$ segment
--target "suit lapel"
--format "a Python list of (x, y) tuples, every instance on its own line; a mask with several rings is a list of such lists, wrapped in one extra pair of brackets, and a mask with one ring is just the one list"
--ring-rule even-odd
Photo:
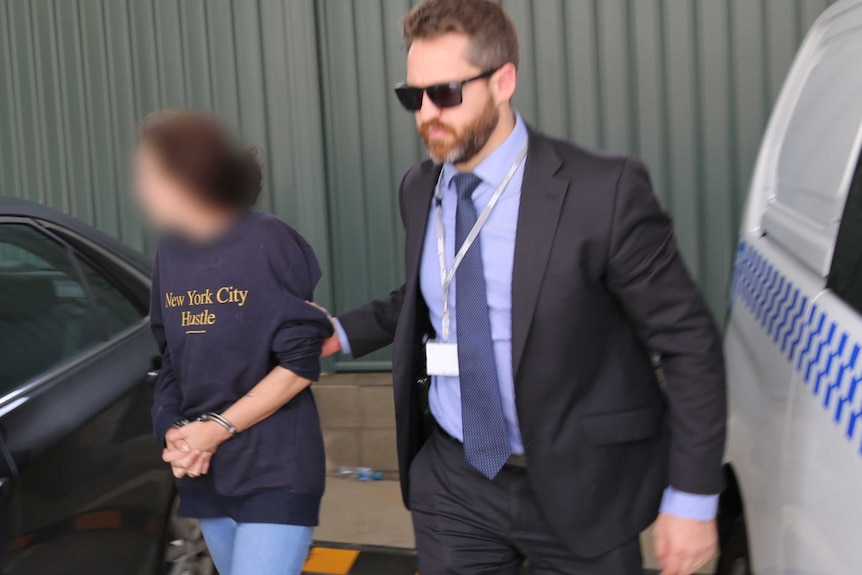
[(442, 167), (429, 162), (421, 167), (421, 171), (411, 189), (403, 191), (406, 195), (404, 201), (408, 202), (408, 214), (410, 219), (407, 223), (406, 229), (407, 237), (406, 247), (407, 263), (407, 285), (410, 286), (411, 282), (417, 283), (429, 213), (434, 189)]
[(550, 140), (530, 130), (529, 149), (523, 180), (516, 238), (512, 287), (512, 339), (513, 369), (516, 380), (541, 286), (556, 233), (563, 204), (569, 185), (569, 181), (556, 175), (562, 163)]

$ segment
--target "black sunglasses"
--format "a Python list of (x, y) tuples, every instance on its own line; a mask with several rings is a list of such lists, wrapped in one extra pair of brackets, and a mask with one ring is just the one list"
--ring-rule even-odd
[(395, 90), (401, 104), (409, 111), (415, 112), (421, 109), (423, 101), (423, 97), (426, 93), (433, 104), (439, 108), (449, 108), (459, 106), (463, 101), (463, 86), (469, 83), (488, 78), (498, 71), (500, 67), (484, 72), (477, 76), (461, 81), (438, 84), (423, 88), (409, 86), (405, 81), (396, 85)]

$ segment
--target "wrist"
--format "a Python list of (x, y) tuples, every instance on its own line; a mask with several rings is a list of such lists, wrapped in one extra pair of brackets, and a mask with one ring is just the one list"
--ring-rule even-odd
[(206, 423), (212, 423), (215, 427), (220, 428), (219, 437), (223, 437), (222, 443), (223, 442), (238, 434), (238, 431), (228, 419), (217, 413), (213, 412), (209, 412), (201, 415), (197, 420)]
[(210, 427), (212, 435), (219, 445), (227, 441), (233, 437), (233, 435), (229, 430), (213, 420), (209, 420), (203, 423), (207, 424)]

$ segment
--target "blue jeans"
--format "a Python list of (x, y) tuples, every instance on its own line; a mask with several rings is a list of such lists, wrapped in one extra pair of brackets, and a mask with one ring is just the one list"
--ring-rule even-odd
[(311, 527), (277, 524), (251, 523), (239, 523), (229, 518), (210, 518), (201, 520), (202, 531), (211, 555), (220, 575), (300, 575), (310, 548), (313, 528)]

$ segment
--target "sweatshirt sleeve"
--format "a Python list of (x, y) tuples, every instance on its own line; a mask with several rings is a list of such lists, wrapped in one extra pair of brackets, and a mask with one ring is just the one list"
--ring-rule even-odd
[(172, 425), (182, 418), (182, 394), (172, 365), (170, 352), (166, 339), (161, 307), (161, 294), (159, 282), (159, 264), (157, 255), (154, 264), (151, 287), (150, 310), (150, 324), (152, 333), (162, 357), (162, 362), (155, 388), (152, 415), (155, 436), (160, 443), (164, 443), (166, 434)]
[(313, 300), (313, 292), (322, 275), (318, 261), (310, 245), (296, 231), (290, 230), (271, 243), (270, 262), (274, 275), (278, 278), (282, 291), (282, 320), (273, 338), (272, 351), (281, 366), (308, 380), (317, 381), (320, 375), (320, 355), (323, 341), (334, 333), (332, 323), (326, 314), (305, 302)]

